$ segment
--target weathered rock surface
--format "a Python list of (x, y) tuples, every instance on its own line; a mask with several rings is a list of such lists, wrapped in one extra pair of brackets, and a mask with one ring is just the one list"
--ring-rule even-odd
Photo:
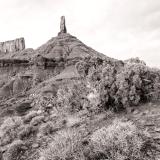
[(0, 42), (0, 52), (4, 53), (8, 53), (12, 52), (21, 51), (25, 49), (25, 42), (24, 38), (19, 38), (17, 39), (4, 42)]

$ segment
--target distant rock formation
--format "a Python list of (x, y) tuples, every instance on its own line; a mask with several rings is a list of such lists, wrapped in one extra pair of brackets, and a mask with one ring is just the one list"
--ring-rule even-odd
[(67, 33), (67, 31), (65, 23), (65, 16), (62, 16), (61, 19), (60, 26), (60, 30), (59, 34), (63, 33)]
[(25, 42), (24, 38), (19, 38), (17, 39), (4, 42), (0, 42), (0, 52), (7, 53), (13, 52), (20, 51), (25, 49)]

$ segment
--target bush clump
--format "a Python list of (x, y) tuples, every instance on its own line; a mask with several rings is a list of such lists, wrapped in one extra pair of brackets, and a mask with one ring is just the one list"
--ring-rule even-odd
[(29, 123), (27, 126), (26, 124), (23, 128), (18, 134), (19, 139), (23, 140), (27, 139), (31, 136), (35, 134), (38, 130), (37, 127), (33, 126), (32, 127)]
[(79, 111), (85, 108), (91, 111), (100, 111), (106, 109), (110, 109), (116, 111), (132, 106), (136, 106), (141, 103), (145, 103), (154, 100), (158, 100), (160, 97), (160, 70), (155, 68), (150, 68), (142, 61), (137, 58), (133, 58), (124, 62), (115, 60), (107, 59), (90, 58), (76, 64), (76, 68), (82, 78), (80, 82), (76, 81), (76, 83), (62, 85), (58, 90), (57, 95), (56, 101), (56, 105), (60, 108), (66, 109), (68, 111), (74, 112)]
[(89, 72), (87, 76), (87, 80), (90, 85), (89, 88), (90, 92), (96, 93), (98, 96), (97, 98), (99, 103), (95, 105), (105, 108), (111, 108), (115, 110), (123, 109), (130, 106), (135, 106), (139, 104), (139, 103), (146, 102), (159, 99), (160, 97), (160, 70), (154, 68), (150, 68), (145, 65), (145, 63), (144, 63), (139, 60), (133, 60), (123, 64), (123, 66), (119, 67), (117, 67), (115, 63), (103, 63), (102, 65), (98, 65), (90, 67)]
[(153, 160), (155, 156), (156, 155), (153, 155), (151, 151), (154, 147), (151, 140), (149, 140), (147, 133), (144, 132), (140, 130), (131, 122), (123, 122), (118, 120), (114, 120), (112, 125), (111, 125), (107, 127), (103, 127), (94, 132), (91, 137), (91, 142), (93, 146), (94, 150), (94, 153), (101, 155), (103, 155), (103, 158), (111, 160)]
[(35, 110), (31, 111), (25, 116), (23, 121), (25, 122), (23, 123), (27, 123), (31, 121), (32, 119), (33, 118), (37, 116), (38, 115), (37, 111), (33, 111)]
[(77, 160), (82, 159), (83, 154), (82, 154), (81, 150), (82, 148), (81, 143), (82, 139), (82, 135), (75, 130), (74, 129), (72, 130), (67, 130), (59, 132), (55, 137), (54, 140), (49, 146), (43, 153), (41, 157), (41, 159), (46, 160), (63, 160), (70, 159)]
[(6, 153), (5, 152), (4, 160), (17, 160), (22, 159), (20, 157), (22, 156), (26, 148), (26, 147), (23, 141), (19, 140), (14, 141), (11, 145), (10, 143), (10, 145)]
[(31, 123), (30, 121), (31, 126), (35, 126), (41, 124), (43, 122), (44, 122), (45, 117), (43, 116), (39, 116), (41, 115), (34, 117), (31, 121)]
[(73, 82), (73, 84), (68, 85), (64, 85), (60, 87), (57, 93), (57, 105), (59, 110), (64, 110), (66, 112), (74, 113), (79, 111), (82, 110), (84, 103), (84, 97), (85, 97), (87, 93), (84, 83), (79, 81), (80, 82)]
[(16, 116), (14, 117), (10, 117), (6, 118), (0, 127), (0, 145), (5, 145), (11, 143), (17, 136), (20, 129), (20, 127), (23, 123), (22, 119), (21, 118), (21, 117)]
[(54, 139), (49, 145), (47, 149), (43, 151), (41, 155), (40, 160), (154, 160), (156, 151), (155, 143), (146, 131), (143, 131), (138, 128), (131, 122), (125, 122), (117, 119), (113, 121), (113, 124), (107, 127), (103, 127), (93, 132), (90, 136), (86, 136), (84, 132), (83, 133), (79, 132), (74, 129), (67, 130), (59, 132), (54, 138)]
[(39, 131), (41, 135), (48, 135), (53, 133), (54, 129), (53, 123), (49, 121), (50, 122), (45, 123), (41, 125)]

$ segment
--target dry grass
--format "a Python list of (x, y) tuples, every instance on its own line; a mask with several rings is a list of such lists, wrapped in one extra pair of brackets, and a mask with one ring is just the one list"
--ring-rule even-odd
[(59, 132), (55, 137), (53, 142), (50, 144), (49, 145), (48, 149), (46, 149), (43, 153), (41, 157), (41, 159), (46, 160), (62, 160), (71, 159), (78, 160), (83, 159), (83, 155), (81, 151), (82, 147), (81, 145), (82, 139), (82, 135), (77, 131), (73, 129), (74, 130), (67, 130)]
[(112, 125), (111, 125), (107, 127), (103, 127), (94, 132), (92, 136), (91, 137), (91, 142), (94, 147), (95, 152), (99, 154), (103, 154), (103, 158), (104, 157), (110, 160), (153, 160), (153, 155), (149, 155), (152, 146), (150, 142), (149, 144), (148, 138), (146, 133), (140, 130), (131, 122), (123, 122), (117, 119), (113, 121)]

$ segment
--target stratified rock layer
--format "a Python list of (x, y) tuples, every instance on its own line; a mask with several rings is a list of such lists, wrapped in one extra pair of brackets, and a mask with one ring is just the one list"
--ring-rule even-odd
[(21, 51), (25, 49), (25, 42), (24, 38), (19, 38), (17, 39), (4, 42), (0, 42), (0, 52), (5, 53), (9, 53), (14, 52)]

